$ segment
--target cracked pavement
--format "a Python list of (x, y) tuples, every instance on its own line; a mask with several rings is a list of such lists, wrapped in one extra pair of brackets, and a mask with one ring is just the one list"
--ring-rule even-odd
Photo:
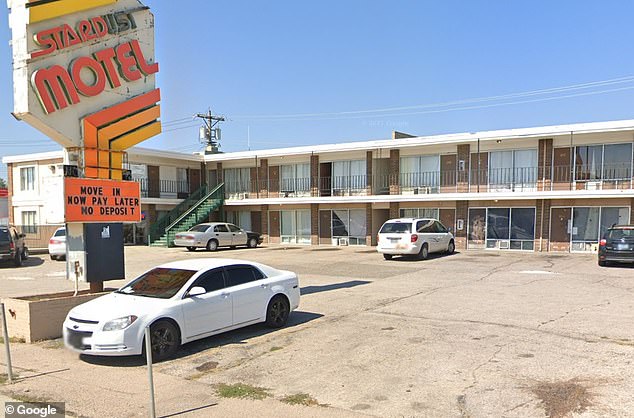
[[(350, 247), (329, 251), (316, 251), (309, 248), (274, 246), (262, 249), (188, 253), (180, 249), (126, 247), (126, 266), (130, 277), (151, 266), (170, 260), (211, 256), (249, 259), (298, 272), (304, 293), (299, 310), (291, 316), (289, 326), (278, 331), (255, 326), (209, 338), (183, 346), (177, 358), (157, 365), (154, 373), (180, 387), (207, 388), (212, 401), (225, 406), (228, 401), (212, 396), (214, 383), (244, 383), (268, 388), (277, 400), (288, 394), (306, 393), (327, 406), (302, 409), (297, 415), (442, 417), (544, 417), (544, 411), (530, 389), (536, 382), (578, 379), (587, 383), (595, 397), (591, 407), (580, 416), (633, 416), (634, 368), (634, 267), (598, 268), (595, 255), (559, 255), (510, 252), (468, 251), (449, 256), (436, 256), (427, 261), (383, 260), (381, 256), (366, 249)], [(16, 388), (41, 392), (58, 401), (72, 393), (72, 410), (80, 414), (90, 403), (91, 391), (73, 389), (73, 374), (90, 372), (93, 380), (106, 375), (108, 380), (144, 381), (145, 368), (133, 360), (112, 358), (88, 359), (37, 344), (31, 347), (16, 347), (16, 357), (26, 361), (28, 353), (46, 350), (47, 367), (65, 371), (55, 373), (56, 385), (47, 384), (44, 378), (19, 383)], [(20, 270), (20, 275), (33, 280), (11, 280), (12, 269), (0, 269), (0, 296), (32, 293), (33, 285), (56, 291), (73, 286), (52, 273), (64, 264), (46, 262)], [(103, 381), (98, 396), (115, 402), (121, 388)], [(272, 401), (265, 401), (258, 414), (265, 417)]]

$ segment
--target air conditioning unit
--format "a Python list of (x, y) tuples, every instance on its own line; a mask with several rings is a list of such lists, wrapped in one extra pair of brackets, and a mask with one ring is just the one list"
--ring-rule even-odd
[(339, 238), (338, 241), (338, 246), (347, 246), (349, 245), (349, 241), (348, 238)]
[(510, 242), (507, 240), (500, 240), (499, 242), (498, 240), (499, 248), (500, 249), (509, 249), (510, 247)]
[(413, 194), (430, 194), (431, 192), (431, 187), (425, 186), (421, 187), (415, 187), (413, 190)]
[(601, 182), (597, 181), (593, 182), (587, 182), (586, 185), (586, 190), (600, 190), (601, 188)]

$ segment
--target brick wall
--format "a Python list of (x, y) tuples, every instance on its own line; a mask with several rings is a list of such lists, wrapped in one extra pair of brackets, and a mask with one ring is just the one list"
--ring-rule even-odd
[(315, 197), (319, 195), (319, 155), (311, 155), (310, 160), (310, 174), (311, 178), (310, 180), (311, 196)]
[(376, 236), (373, 232), (373, 217), (372, 204), (367, 202), (366, 207), (366, 245), (370, 245), (375, 246), (377, 245), (376, 240)]
[(367, 195), (372, 195), (373, 185), (373, 152), (371, 151), (367, 151), (366, 154), (366, 177)]
[(390, 152), (389, 175), (389, 187), (391, 195), (396, 194), (400, 194), (400, 149), (391, 149)]
[(218, 161), (216, 170), (217, 174), (217, 180), (218, 184), (223, 183), (224, 181), (224, 174), (222, 164), (222, 162), (219, 162)]
[(456, 224), (458, 219), (462, 219), (464, 221), (462, 230), (455, 230), (455, 243), (457, 249), (467, 249), (467, 239), (468, 217), (469, 201), (465, 200), (463, 201), (456, 201)]
[(538, 190), (542, 191), (551, 189), (552, 176), (553, 148), (553, 139), (540, 139), (538, 147)]
[(541, 252), (547, 252), (549, 245), (550, 221), (550, 212), (551, 202), (548, 198), (543, 200), (536, 200), (536, 205), (535, 237), (534, 251), (539, 252), (541, 247)]
[(280, 211), (269, 211), (269, 229), (270, 233), (269, 240), (270, 243), (279, 244), (280, 242)]
[(258, 169), (258, 182), (259, 180), (258, 188), (261, 198), (268, 198), (269, 186), (268, 187), (269, 172), (268, 159), (260, 159), (260, 165)]
[(311, 212), (311, 245), (319, 245), (319, 204), (311, 204), (310, 210)]
[(630, 204), (630, 209), (631, 207), (630, 214), (630, 219), (629, 223), (632, 224), (634, 224), (634, 198), (632, 198)]
[(389, 218), (391, 219), (398, 218), (400, 217), (400, 213), (399, 208), (400, 210), (399, 203), (400, 202), (390, 202), (389, 213)]
[[(462, 144), (457, 146), (457, 154), (458, 166), (456, 187), (458, 192), (467, 192), (469, 189), (469, 181), (470, 159), (470, 144)], [(464, 169), (460, 171), (460, 161), (464, 161)]]
[(261, 233), (263, 237), (263, 242), (270, 242), (269, 229), (269, 214), (268, 205), (261, 205), (260, 213), (261, 215)]

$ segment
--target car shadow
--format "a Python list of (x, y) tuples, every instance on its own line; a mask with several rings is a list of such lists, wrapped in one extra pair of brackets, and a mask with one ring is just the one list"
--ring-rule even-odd
[(350, 288), (371, 283), (370, 281), (352, 280), (354, 281), (350, 281), (341, 283), (336, 283), (327, 285), (317, 286), (310, 286), (302, 287), (300, 290), (301, 295), (303, 296), (311, 294), (340, 289), (346, 288)]
[[(268, 327), (261, 323), (215, 335), (199, 340), (188, 343), (180, 347), (175, 356), (164, 361), (174, 360), (187, 357), (212, 348), (216, 348), (222, 346), (247, 344), (250, 339), (278, 331), (278, 329)], [(147, 365), (145, 357), (139, 356), (123, 356), (119, 357), (111, 356), (92, 356), (80, 354), (80, 360), (90, 364), (101, 366), (120, 367), (135, 367)], [(316, 313), (301, 311), (293, 311), (290, 315), (287, 323), (282, 329), (286, 329), (301, 325), (324, 316)], [(154, 362), (155, 365), (160, 362)]]
[(427, 260), (419, 260), (414, 256), (407, 255), (401, 256), (395, 256), (389, 261), (408, 262), (423, 262), (442, 258), (446, 258), (455, 256), (461, 253), (459, 251), (455, 251), (451, 254), (441, 253), (429, 253)]
[(630, 269), (634, 269), (634, 263), (623, 263), (611, 262), (605, 266), (603, 267), (608, 268), (617, 268)]
[(8, 261), (0, 263), (0, 269), (10, 268), (14, 268), (35, 267), (44, 264), (44, 259), (31, 255), (25, 260), (23, 260), (23, 263), (21, 267), (16, 267), (13, 261)]

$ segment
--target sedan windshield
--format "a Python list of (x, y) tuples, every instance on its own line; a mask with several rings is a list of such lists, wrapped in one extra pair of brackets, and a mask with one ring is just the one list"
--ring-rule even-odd
[(380, 231), (380, 233), (407, 233), (411, 232), (411, 224), (407, 223), (388, 223), (384, 224)]
[(154, 268), (139, 277), (117, 291), (117, 293), (165, 299), (172, 298), (197, 271), (165, 268)]
[(206, 232), (206, 231), (209, 227), (209, 225), (197, 225), (195, 226), (191, 227), (189, 231), (194, 232)]

